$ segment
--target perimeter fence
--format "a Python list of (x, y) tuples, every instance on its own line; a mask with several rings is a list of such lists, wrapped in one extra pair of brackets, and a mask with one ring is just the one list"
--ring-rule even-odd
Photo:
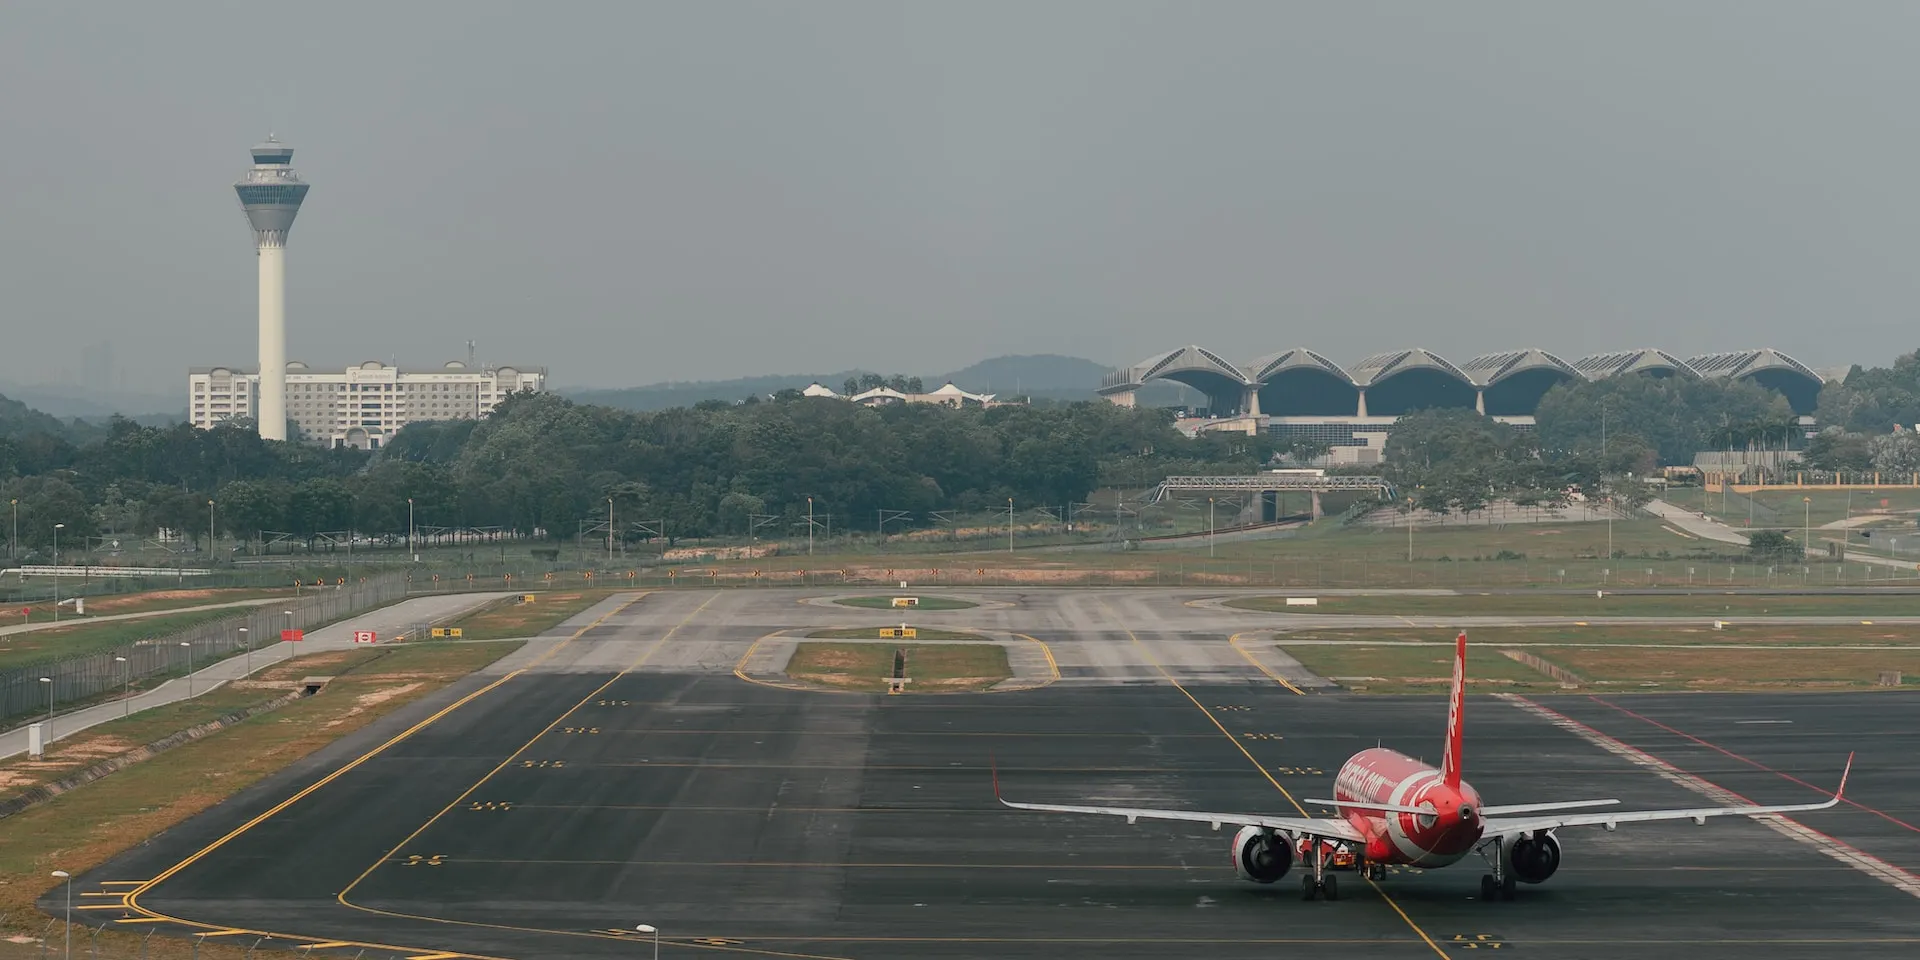
[(108, 648), (73, 656), (50, 655), (43, 660), (0, 670), (0, 717), (13, 720), (57, 710), (60, 704), (91, 700), (130, 688), (133, 681), (180, 674), (250, 648), (263, 649), (281, 641), (282, 629), (300, 630), (331, 623), (365, 610), (396, 602), (408, 595), (406, 575), (395, 572), (326, 588), (312, 588), (297, 598), (286, 598), (173, 632), (142, 637)]

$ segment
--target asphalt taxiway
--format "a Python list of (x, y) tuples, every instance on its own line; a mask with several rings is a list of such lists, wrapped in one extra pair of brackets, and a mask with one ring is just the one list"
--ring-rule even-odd
[(1302, 951), (1408, 958), (1494, 948), (1552, 957), (1909, 957), (1920, 951), (1920, 851), (1920, 698), (1907, 694), (1472, 698), (1467, 713), (1466, 775), (1492, 804), (1616, 796), (1624, 808), (1704, 806), (1708, 787), (1764, 803), (1805, 802), (1831, 790), (1848, 750), (1860, 751), (1845, 805), (1796, 817), (1802, 831), (1750, 819), (1564, 830), (1561, 873), (1506, 904), (1478, 900), (1479, 865), (1391, 873), (1376, 886), (1344, 873), (1340, 902), (1302, 902), (1294, 876), (1265, 888), (1234, 879), (1223, 834), (1194, 826), (1016, 812), (994, 803), (992, 767), (1009, 799), (1298, 814), (1293, 799), (1324, 794), (1344, 758), (1376, 742), (1437, 757), (1446, 707), (1437, 699), (1295, 693), (1227, 641), (1262, 617), (1196, 609), (1168, 591), (1001, 593), (1008, 606), (942, 613), (937, 623), (1022, 633), (1049, 647), (1061, 679), (1017, 693), (894, 697), (801, 691), (748, 682), (730, 672), (760, 638), (777, 629), (897, 621), (795, 603), (798, 593), (675, 593), (611, 601), (482, 675), (387, 719), (75, 881), (91, 897), (89, 921), (236, 937), (335, 955), (534, 958), (636, 955), (639, 923), (660, 928), (663, 956), (910, 957), (1263, 957)]

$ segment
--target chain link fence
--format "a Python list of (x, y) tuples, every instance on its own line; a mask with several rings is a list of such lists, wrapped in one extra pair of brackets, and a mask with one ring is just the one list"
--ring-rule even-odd
[(408, 594), (405, 574), (394, 573), (324, 588), (312, 588), (302, 596), (275, 602), (168, 634), (149, 637), (96, 653), (0, 671), (0, 718), (18, 719), (57, 710), (59, 704), (91, 700), (128, 688), (133, 681), (182, 674), (248, 648), (262, 649), (280, 641), (282, 629), (304, 629), (331, 623), (362, 611), (396, 602)]

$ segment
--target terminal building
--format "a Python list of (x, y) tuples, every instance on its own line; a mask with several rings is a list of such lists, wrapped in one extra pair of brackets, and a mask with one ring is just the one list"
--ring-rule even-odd
[[(465, 362), (453, 361), (436, 370), (408, 371), (372, 360), (339, 372), (311, 371), (304, 362), (292, 361), (286, 367), (286, 417), (297, 431), (288, 437), (323, 446), (378, 449), (409, 422), (483, 418), (499, 402), (517, 391), (545, 392), (547, 379), (545, 368), (494, 365), (471, 370)], [(234, 367), (207, 367), (189, 371), (189, 422), (204, 430), (221, 421), (255, 417), (260, 405), (260, 378), (257, 371)]]
[(1131, 407), (1138, 389), (1154, 380), (1174, 381), (1206, 397), (1205, 415), (1195, 428), (1252, 433), (1265, 430), (1279, 437), (1328, 444), (1335, 463), (1378, 463), (1390, 427), (1400, 415), (1426, 408), (1472, 409), (1503, 422), (1530, 428), (1540, 400), (1554, 385), (1624, 375), (1744, 379), (1784, 395), (1796, 415), (1809, 416), (1815, 408), (1823, 378), (1798, 360), (1770, 348), (1700, 355), (1684, 360), (1659, 349), (1645, 348), (1590, 356), (1570, 363), (1542, 349), (1528, 348), (1486, 354), (1457, 365), (1427, 349), (1414, 348), (1378, 353), (1345, 368), (1306, 347), (1279, 351), (1242, 364), (1191, 344), (1109, 373), (1098, 392), (1111, 402)]

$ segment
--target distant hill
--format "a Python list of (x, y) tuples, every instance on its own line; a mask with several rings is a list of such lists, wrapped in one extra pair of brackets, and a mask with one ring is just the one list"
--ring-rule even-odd
[(96, 390), (57, 385), (29, 385), (0, 382), (0, 392), (37, 410), (58, 418), (81, 418), (102, 421), (116, 413), (135, 419), (146, 420), (162, 414), (176, 421), (184, 419), (184, 394), (164, 394), (132, 391)]
[(557, 392), (577, 402), (640, 411), (685, 407), (707, 400), (739, 401), (751, 395), (766, 396), (783, 389), (801, 389), (817, 381), (838, 391), (842, 381), (849, 377), (859, 377), (864, 371), (853, 370), (829, 374), (801, 374), (767, 375), (715, 381), (670, 382), (616, 389), (574, 388), (555, 388)]

